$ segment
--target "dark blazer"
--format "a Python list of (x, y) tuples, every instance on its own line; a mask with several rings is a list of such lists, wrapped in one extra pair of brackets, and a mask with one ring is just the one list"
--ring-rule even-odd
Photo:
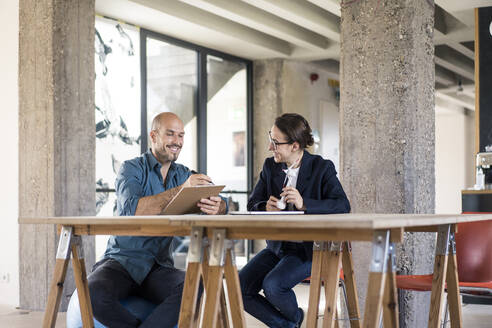
[[(306, 214), (323, 214), (346, 213), (350, 212), (350, 205), (345, 193), (336, 175), (336, 171), (334, 165), (330, 160), (326, 160), (318, 155), (313, 155), (306, 151), (304, 151), (298, 176), (296, 188), (299, 192), (303, 199)], [(247, 207), (249, 211), (266, 211), (266, 203), (271, 195), (279, 199), (285, 177), (284, 169), (288, 168), (285, 163), (275, 163), (273, 156), (265, 160), (259, 179), (249, 199)], [(297, 243), (297, 255), (306, 260), (312, 260), (312, 242), (303, 242), (301, 247)], [(283, 247), (288, 242), (267, 240), (267, 248), (271, 249), (275, 254), (279, 255)]]

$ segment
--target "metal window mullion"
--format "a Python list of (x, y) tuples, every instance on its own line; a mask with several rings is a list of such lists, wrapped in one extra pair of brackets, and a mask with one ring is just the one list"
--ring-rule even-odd
[(197, 51), (198, 60), (197, 75), (198, 82), (197, 109), (197, 160), (197, 168), (199, 172), (206, 174), (207, 172), (207, 53), (203, 51)]
[(141, 89), (141, 147), (141, 153), (145, 153), (147, 150), (148, 139), (147, 122), (147, 56), (146, 51), (147, 37), (147, 33), (145, 29), (140, 29), (140, 75), (141, 79), (140, 83)]
[(254, 129), (253, 122), (253, 71), (252, 62), (246, 63), (247, 77), (247, 117), (247, 146), (247, 190), (249, 191), (253, 189), (253, 127)]

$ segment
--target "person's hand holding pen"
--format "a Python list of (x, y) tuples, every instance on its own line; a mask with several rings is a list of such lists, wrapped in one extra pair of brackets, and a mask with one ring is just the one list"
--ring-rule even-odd
[[(225, 214), (226, 208), (226, 204), (219, 196), (213, 196), (209, 198), (204, 198), (199, 201), (197, 205), (203, 213), (211, 215), (221, 214)], [(214, 185), (214, 184), (209, 176), (202, 174), (200, 174), (193, 170), (191, 170), (191, 174), (192, 173), (185, 183), (184, 185), (185, 187), (189, 186), (210, 185)]]
[(282, 193), (280, 195), (285, 201), (287, 203), (294, 204), (294, 205), (297, 209), (298, 210), (305, 210), (303, 202), (303, 199), (299, 192), (296, 188), (289, 186), (287, 186), (282, 189)]
[(279, 199), (271, 195), (266, 204), (266, 211), (279, 211), (282, 210), (277, 207), (277, 206)]
[(191, 173), (192, 173), (182, 186), (187, 187), (191, 187), (203, 185), (213, 185), (212, 179), (206, 175), (204, 174), (200, 174), (195, 171), (192, 170)]

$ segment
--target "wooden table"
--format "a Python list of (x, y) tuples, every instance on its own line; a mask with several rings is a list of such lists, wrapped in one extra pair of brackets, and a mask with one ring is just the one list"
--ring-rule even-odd
[[(245, 327), (245, 323), (238, 276), (230, 239), (308, 240), (315, 241), (307, 323), (308, 327), (315, 327), (322, 279), (325, 283), (326, 305), (324, 323), (325, 328), (334, 326), (334, 307), (337, 293), (339, 269), (343, 265), (349, 296), (349, 311), (351, 316), (359, 316), (351, 256), (349, 251), (341, 252), (343, 243), (346, 247), (349, 241), (371, 241), (373, 247), (365, 309), (363, 321), (351, 321), (351, 327), (378, 327), (382, 311), (384, 327), (398, 327), (398, 306), (395, 278), (395, 243), (403, 241), (403, 232), (438, 232), (429, 318), (429, 327), (438, 328), (441, 320), (444, 290), (447, 282), (448, 297), (452, 327), (462, 327), (461, 303), (459, 295), (457, 267), (454, 249), (454, 232), (457, 223), (492, 219), (492, 214), (454, 215), (378, 214), (339, 214), (335, 215), (241, 215), (209, 216), (204, 215), (117, 217), (63, 217), (19, 218), (19, 224), (56, 224), (60, 226), (61, 234), (57, 254), (56, 265), (45, 315), (43, 327), (54, 327), (67, 267), (71, 252), (73, 256), (74, 275), (76, 282), (84, 327), (93, 327), (92, 312), (81, 245), (81, 235), (185, 236), (190, 236), (187, 270), (179, 323), (179, 327), (192, 327), (197, 325), (196, 301), (200, 275), (204, 278), (205, 298), (202, 327), (214, 327), (218, 324), (227, 325), (227, 322), (219, 322), (219, 309), (223, 304), (222, 278), (226, 281), (233, 327)], [(204, 236), (209, 240), (209, 258), (206, 260)]]

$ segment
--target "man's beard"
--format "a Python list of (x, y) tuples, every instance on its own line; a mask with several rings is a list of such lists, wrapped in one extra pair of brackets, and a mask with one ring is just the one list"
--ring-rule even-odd
[[(176, 161), (179, 155), (179, 151), (178, 153), (174, 153), (168, 152), (164, 149), (159, 149), (158, 151), (156, 148), (155, 154), (159, 162), (164, 163), (170, 161)], [(170, 145), (172, 146), (176, 146), (180, 148), (182, 147), (175, 145)]]

